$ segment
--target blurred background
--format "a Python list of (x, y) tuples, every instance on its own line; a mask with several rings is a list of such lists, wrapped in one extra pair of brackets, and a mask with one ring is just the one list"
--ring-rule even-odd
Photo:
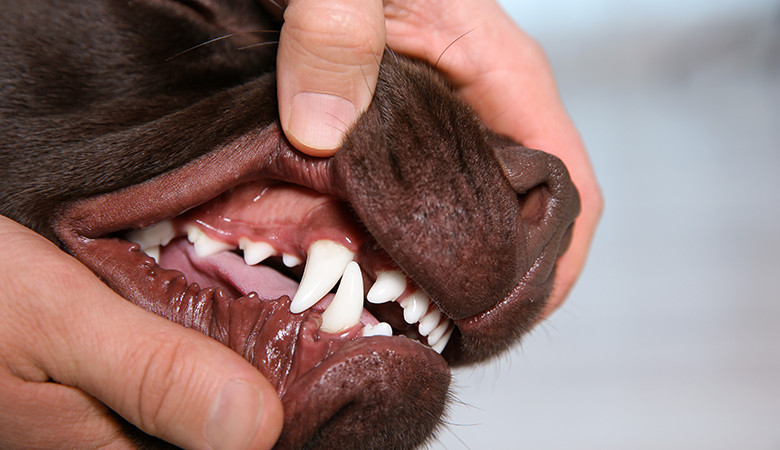
[(544, 46), (557, 75), (562, 96), (588, 147), (606, 199), (606, 208), (586, 270), (565, 306), (525, 340), (521, 348), (487, 367), (456, 371), (457, 401), (434, 449), (549, 449), (562, 450), (723, 449), (780, 450), (780, 2), (757, 0), (503, 0), (508, 13)]

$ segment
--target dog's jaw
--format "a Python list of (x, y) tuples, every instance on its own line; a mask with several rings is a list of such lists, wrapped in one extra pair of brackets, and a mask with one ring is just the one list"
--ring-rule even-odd
[[(260, 130), (254, 129), (182, 167), (120, 191), (76, 202), (61, 211), (54, 230), (69, 250), (129, 300), (170, 319), (209, 334), (250, 359), (278, 388), (287, 411), (311, 417), (308, 428), (290, 414), (279, 448), (292, 448), (320, 438), (325, 446), (339, 441), (362, 449), (369, 436), (400, 436), (397, 448), (413, 448), (432, 435), (443, 412), (449, 384), (449, 368), (444, 359), (429, 348), (404, 337), (359, 337), (359, 331), (339, 338), (318, 332), (321, 308), (294, 315), (288, 309), (292, 290), (286, 295), (265, 297), (241, 291), (231, 297), (224, 289), (190, 287), (179, 272), (163, 270), (136, 245), (118, 238), (127, 230), (138, 229), (176, 217), (206, 203), (226, 191), (283, 183), (329, 198), (328, 203), (350, 205), (358, 222), (347, 224), (344, 210), (335, 215), (343, 221), (319, 233), (351, 233), (352, 251), (361, 255), (370, 279), (375, 279), (379, 267), (398, 266), (453, 323), (452, 338), (442, 355), (453, 365), (488, 359), (517, 341), (538, 319), (552, 284), (555, 259), (564, 251), (578, 205), (577, 195), (560, 161), (548, 155), (524, 149), (485, 130), (473, 115), (466, 118), (470, 136), (482, 136), (464, 143), (457, 133), (429, 139), (455, 146), (455, 150), (437, 147), (423, 159), (413, 153), (423, 151), (391, 139), (398, 124), (390, 123), (382, 104), (388, 80), (382, 79), (373, 108), (362, 117), (335, 158), (321, 159), (304, 156), (289, 146), (275, 122)], [(415, 422), (414, 426), (357, 420), (365, 415), (395, 415), (415, 404), (405, 420)], [(409, 78), (420, 71), (414, 63), (404, 63), (390, 71)], [(343, 398), (334, 408), (313, 401), (303, 393), (315, 390), (320, 399)], [(451, 255), (442, 262), (435, 261), (444, 249)], [(450, 97), (450, 110), (465, 107)], [(426, 394), (423, 408), (413, 397)], [(257, 339), (260, 335), (268, 337), (283, 335), (285, 339)], [(417, 82), (424, 93), (434, 88)], [(436, 173), (431, 174), (431, 161), (436, 159)], [(381, 317), (386, 312), (368, 307)], [(403, 93), (414, 101), (414, 92)]]
[[(274, 78), (262, 74), (274, 52), (236, 51), (233, 40), (262, 41), (251, 29), (226, 29), (222, 20), (202, 11), (178, 11), (188, 2), (102, 2), (97, 10), (69, 3), (55, 9), (64, 16), (52, 26), (67, 24), (73, 8), (109, 15), (109, 33), (89, 32), (106, 41), (78, 55), (92, 68), (106, 70), (93, 76), (99, 85), (83, 84), (75, 102), (66, 95), (83, 74), (43, 52), (29, 63), (59, 85), (41, 95), (24, 91), (25, 83), (10, 83), (8, 105), (33, 104), (44, 111), (57, 110), (56, 121), (45, 114), (28, 117), (26, 108), (3, 123), (2, 212), (56, 241), (88, 265), (124, 297), (170, 319), (205, 332), (247, 356), (280, 388), (287, 415), (280, 448), (413, 448), (428, 438), (439, 422), (449, 387), (449, 364), (463, 364), (487, 360), (516, 342), (538, 319), (551, 288), (556, 258), (565, 250), (580, 203), (560, 160), (525, 149), (488, 131), (429, 68), (387, 55), (373, 103), (333, 159), (309, 158), (289, 147), (278, 127)], [(401, 337), (331, 337), (318, 332), (319, 309), (292, 315), (287, 294), (264, 297), (215, 289), (190, 289), (178, 272), (162, 270), (134, 244), (121, 239), (127, 232), (174, 218), (237, 185), (268, 179), (306, 188), (349, 206), (366, 232), (360, 263), (369, 268), (389, 264), (402, 270), (456, 326), (442, 357), (426, 346)], [(284, 328), (287, 338), (276, 342), (278, 372), (264, 352), (247, 339), (252, 330), (273, 335)], [(128, 54), (117, 54), (138, 63), (141, 70), (124, 73), (118, 67), (101, 65), (101, 56), (117, 41)], [(241, 4), (253, 10), (252, 2), (194, 2), (219, 8)], [(298, 361), (286, 355), (299, 348), (318, 356)], [(203, 47), (198, 44), (235, 31), (241, 34)], [(380, 305), (369, 307), (377, 317), (387, 314)], [(49, 2), (33, 2), (33, 8), (49, 9)], [(50, 47), (66, 56), (75, 49)], [(230, 7), (213, 15), (230, 18)], [(124, 93), (106, 101), (105, 92)], [(55, 28), (53, 34), (67, 34), (67, 29)]]

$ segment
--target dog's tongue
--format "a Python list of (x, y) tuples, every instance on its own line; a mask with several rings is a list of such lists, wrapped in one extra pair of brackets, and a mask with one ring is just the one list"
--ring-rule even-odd
[[(248, 266), (240, 256), (229, 252), (224, 252), (200, 261), (208, 266), (211, 272), (221, 277), (223, 281), (236, 288), (241, 295), (248, 295), (253, 292), (262, 294), (262, 298), (275, 299), (285, 296), (292, 298), (298, 288), (298, 283), (272, 268), (263, 265), (253, 266)], [(190, 246), (188, 251), (193, 252)], [(190, 254), (190, 258), (195, 257)]]

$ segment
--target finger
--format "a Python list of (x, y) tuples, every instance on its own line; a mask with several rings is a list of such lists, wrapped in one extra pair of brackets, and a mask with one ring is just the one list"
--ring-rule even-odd
[(78, 389), (51, 382), (33, 381), (25, 381), (6, 373), (0, 373), (0, 401), (4, 405), (0, 410), (0, 448), (6, 449), (45, 450), (103, 449), (130, 450), (135, 448), (122, 432), (122, 428), (115, 414), (97, 400)]
[[(26, 358), (27, 363), (17, 362), (12, 372), (30, 381), (39, 382), (50, 376), (53, 381), (89, 394), (142, 430), (185, 449), (215, 449), (272, 448), (281, 430), (282, 412), (277, 393), (257, 370), (235, 353), (213, 340), (142, 310), (121, 298), (101, 282), (85, 267), (47, 241), (24, 228), (4, 218), (0, 222), (0, 236), (7, 244), (3, 257), (13, 261), (13, 276), (8, 276), (8, 264), (0, 274), (4, 281), (4, 315), (0, 322), (4, 348), (13, 346), (14, 361)], [(85, 407), (91, 412), (88, 428), (98, 434), (110, 428), (111, 419), (96, 408)]]
[(412, 0), (391, 0), (386, 8), (388, 45), (396, 51), (427, 60), (445, 74), (454, 85), (459, 95), (474, 108), (486, 124), (496, 131), (512, 138), (526, 146), (552, 153), (563, 160), (581, 197), (582, 211), (575, 224), (573, 238), (568, 250), (557, 263), (555, 286), (547, 304), (547, 315), (559, 306), (572, 288), (582, 269), (603, 207), (603, 199), (584, 145), (559, 96), (553, 74), (542, 48), (515, 24), (494, 1), (476, 0), (463, 0), (455, 3), (438, 0), (423, 2)]
[(325, 2), (318, 0), (291, 0), (284, 14), (285, 22), (281, 30), (277, 63), (279, 106), (282, 127), (290, 142), (298, 149), (313, 156), (331, 156), (339, 146), (344, 135), (360, 113), (368, 107), (375, 89), (382, 55), (385, 44), (385, 30), (382, 0), (341, 0)]

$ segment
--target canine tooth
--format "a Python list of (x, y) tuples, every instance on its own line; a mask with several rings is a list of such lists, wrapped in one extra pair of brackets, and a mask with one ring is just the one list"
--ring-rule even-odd
[(155, 262), (159, 263), (161, 248), (160, 244), (156, 246), (150, 247), (149, 247), (143, 250), (146, 255), (149, 256), (155, 260)]
[(195, 226), (190, 226), (187, 228), (188, 240), (193, 244), (195, 252), (198, 256), (204, 258), (225, 251), (232, 250), (234, 247), (230, 244), (215, 240), (209, 237), (199, 228)]
[(401, 305), (404, 309), (404, 318), (407, 323), (413, 324), (419, 321), (427, 311), (429, 304), (429, 298), (425, 293), (420, 290), (417, 290), (402, 301)]
[(285, 265), (289, 268), (295, 267), (301, 264), (303, 261), (299, 258), (291, 254), (284, 253), (282, 257), (282, 260)]
[(433, 310), (424, 316), (420, 321), (418, 327), (418, 333), (422, 336), (428, 336), (438, 325), (441, 319), (442, 312), (438, 308), (434, 308)]
[(438, 353), (441, 354), (448, 342), (453, 332), (454, 328), (455, 327), (451, 327), (447, 331), (440, 339), (437, 343), (431, 346), (432, 349)]
[(348, 264), (354, 259), (354, 253), (342, 245), (330, 240), (320, 240), (313, 243), (309, 248), (307, 263), (298, 289), (294, 296), (290, 306), (291, 312), (295, 314), (303, 312), (315, 304), (333, 288), (341, 277)]
[(387, 322), (381, 322), (376, 325), (372, 326), (367, 324), (363, 330), (363, 337), (382, 336), (392, 337), (392, 328)]
[(167, 220), (145, 228), (132, 231), (128, 234), (127, 239), (140, 245), (141, 249), (145, 249), (157, 246), (166, 246), (175, 236), (175, 231), (172, 222)]
[(447, 319), (437, 326), (427, 337), (428, 345), (432, 347), (438, 343), (442, 338), (450, 326), (451, 322), (449, 319)]
[(245, 237), (239, 238), (239, 247), (244, 253), (244, 259), (247, 265), (254, 265), (258, 264), (276, 253), (276, 249), (268, 243), (264, 242), (254, 242)]
[(405, 274), (397, 270), (379, 272), (376, 281), (367, 294), (367, 299), (370, 303), (379, 304), (395, 300), (403, 293), (406, 288), (407, 283)]
[(331, 303), (322, 314), (322, 322), (320, 329), (326, 332), (335, 333), (342, 331), (359, 323), (363, 308), (363, 281), (362, 274), (359, 265), (353, 261), (348, 263), (336, 293)]

